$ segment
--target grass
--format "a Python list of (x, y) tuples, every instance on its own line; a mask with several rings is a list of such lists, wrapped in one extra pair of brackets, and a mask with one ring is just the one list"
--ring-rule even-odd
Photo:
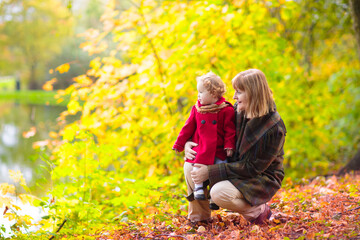
[(24, 90), (20, 91), (0, 91), (0, 101), (6, 101), (10, 100), (11, 101), (15, 100), (19, 102), (19, 103), (36, 104), (41, 105), (62, 106), (66, 106), (68, 101), (67, 100), (60, 102), (59, 103), (57, 99), (55, 99), (56, 91), (31, 90)]
[(15, 78), (11, 76), (7, 76), (5, 77), (0, 77), (0, 89), (3, 90), (11, 91), (15, 90), (16, 82)]

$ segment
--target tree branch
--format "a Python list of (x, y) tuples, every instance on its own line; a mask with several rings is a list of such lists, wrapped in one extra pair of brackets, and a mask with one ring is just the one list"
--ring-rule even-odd
[[(57, 234), (59, 232), (66, 222), (68, 220), (65, 219), (59, 227), (56, 232)], [(48, 239), (51, 240), (55, 238), (55, 236), (52, 236)]]
[[(145, 38), (146, 38), (150, 46), (157, 63), (158, 68), (158, 72), (160, 76), (162, 83), (165, 84), (165, 75), (160, 58), (154, 45), (152, 39), (147, 36), (147, 35), (150, 31), (149, 32), (149, 27), (144, 14), (142, 10), (141, 6), (136, 5), (133, 1), (130, 0), (131, 3), (138, 8), (140, 15), (143, 21), (146, 28), (146, 33), (142, 33), (144, 37)], [(167, 91), (166, 93), (165, 87), (161, 87), (162, 90), (165, 97), (165, 101), (168, 111), (170, 115), (173, 115), (172, 110), (171, 110), (167, 96)]]

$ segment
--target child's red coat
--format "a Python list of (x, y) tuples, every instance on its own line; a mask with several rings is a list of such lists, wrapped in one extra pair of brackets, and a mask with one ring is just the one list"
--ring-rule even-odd
[[(187, 162), (194, 163), (198, 163), (208, 165), (214, 164), (215, 156), (222, 160), (226, 160), (226, 153), (225, 149), (235, 149), (235, 113), (232, 105), (223, 98), (221, 98), (216, 104), (220, 105), (221, 103), (225, 102), (229, 105), (216, 113), (199, 113), (194, 105), (193, 105), (190, 115), (180, 133), (173, 147), (176, 150), (180, 152), (184, 150), (185, 143), (190, 140), (198, 144), (198, 145), (192, 149), (197, 152), (197, 154), (194, 160), (185, 159)], [(201, 106), (201, 105), (198, 101), (198, 105)]]

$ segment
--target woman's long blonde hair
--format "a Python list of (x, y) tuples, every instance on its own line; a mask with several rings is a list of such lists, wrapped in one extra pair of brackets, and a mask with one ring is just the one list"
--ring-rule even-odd
[(259, 117), (267, 114), (271, 111), (275, 111), (275, 105), (273, 97), (272, 92), (269, 86), (264, 73), (257, 69), (250, 69), (237, 74), (232, 80), (232, 85), (235, 90), (240, 90), (245, 92), (248, 100), (248, 105), (246, 109), (246, 115), (253, 117)]

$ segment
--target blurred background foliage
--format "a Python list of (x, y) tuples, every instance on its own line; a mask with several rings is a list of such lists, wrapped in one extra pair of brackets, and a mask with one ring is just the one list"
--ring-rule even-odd
[[(55, 162), (54, 177), (83, 186), (84, 180), (88, 184), (84, 191), (88, 193), (96, 188), (96, 198), (113, 200), (112, 195), (102, 187), (106, 178), (120, 188), (119, 194), (134, 197), (141, 202), (147, 202), (149, 207), (152, 198), (142, 197), (136, 184), (141, 190), (147, 182), (157, 183), (161, 187), (177, 186), (184, 192), (182, 169), (183, 158), (174, 154), (170, 148), (196, 100), (196, 77), (211, 70), (221, 76), (228, 86), (226, 97), (231, 100), (233, 92), (230, 81), (238, 72), (250, 68), (258, 68), (264, 71), (273, 90), (278, 109), (286, 124), (288, 131), (285, 148), (285, 163), (287, 177), (298, 179), (335, 171), (355, 153), (359, 143), (359, 70), (359, 61), (347, 1), (150, 1), (130, 1), (127, 10), (118, 9), (115, 1), (109, 1), (101, 18), (103, 28), (87, 30), (83, 35), (86, 40), (80, 46), (91, 55), (107, 52), (105, 57), (95, 57), (90, 63), (90, 68), (86, 73), (75, 78), (75, 83), (62, 93), (72, 96), (63, 117), (81, 112), (81, 117), (79, 121), (64, 126), (61, 141), (51, 154)], [(130, 175), (135, 185), (129, 188), (126, 178)], [(75, 191), (62, 189), (67, 196)], [(121, 206), (128, 206), (121, 200)]]
[[(358, 149), (359, 137), (357, 131), (359, 116), (356, 110), (359, 104), (359, 64), (348, 5), (346, 1), (273, 1), (128, 1), (127, 10), (117, 8), (116, 1), (109, 2), (101, 18), (102, 28), (98, 29), (90, 28), (82, 35), (86, 40), (80, 46), (91, 55), (95, 55), (90, 64), (90, 69), (84, 74), (74, 78), (75, 83), (63, 92), (72, 95), (68, 110), (63, 116), (81, 111), (82, 116), (79, 122), (65, 126), (64, 133), (74, 133), (73, 128), (85, 130), (91, 134), (99, 147), (107, 145), (120, 149), (109, 163), (122, 165), (115, 166), (125, 172), (130, 172), (137, 166), (147, 170), (155, 166), (154, 173), (169, 175), (181, 168), (181, 157), (177, 157), (169, 149), (188, 114), (189, 109), (196, 99), (195, 77), (210, 70), (220, 75), (228, 86), (227, 98), (232, 99), (231, 79), (240, 71), (250, 68), (258, 68), (264, 71), (274, 92), (278, 108), (288, 128), (285, 162), (288, 176), (300, 178), (335, 170)], [(99, 52), (107, 55), (98, 58)]]
[[(359, 149), (360, 97), (360, 69), (348, 0), (325, 1), (243, 0), (175, 1), (157, 0), (133, 0), (121, 1), (109, 0), (106, 5), (96, 0), (90, 1), (81, 20), (75, 14), (77, 0), (62, 2), (55, 1), (31, 1), (33, 10), (24, 13), (25, 5), (19, 11), (5, 7), (26, 2), (9, 0), (1, 2), (0, 47), (4, 49), (0, 61), (2, 74), (18, 71), (27, 76), (29, 88), (52, 78), (57, 78), (54, 88), (61, 88), (57, 97), (70, 96), (67, 111), (63, 112), (59, 119), (62, 129), (50, 142), (48, 159), (54, 183), (51, 192), (59, 199), (53, 208), (59, 218), (70, 215), (75, 227), (81, 219), (88, 223), (106, 215), (112, 219), (125, 221), (143, 214), (158, 214), (155, 206), (167, 209), (174, 213), (181, 212), (183, 201), (177, 197), (185, 192), (182, 168), (183, 160), (181, 155), (177, 155), (170, 149), (197, 98), (195, 77), (212, 70), (221, 77), (228, 87), (226, 98), (232, 101), (233, 91), (230, 80), (239, 72), (251, 68), (261, 69), (266, 75), (274, 94), (277, 107), (287, 127), (284, 164), (287, 178), (298, 179), (336, 171)], [(61, 75), (53, 71), (47, 74), (47, 70), (68, 62), (71, 70)], [(54, 17), (53, 25), (40, 24), (40, 16)], [(26, 38), (17, 38), (16, 28), (27, 29)], [(80, 115), (78, 121), (70, 123), (66, 121), (70, 115)], [(32, 80), (34, 63), (36, 67), (36, 80)], [(16, 16), (33, 16), (16, 21)], [(7, 21), (7, 14), (15, 15)], [(74, 35), (81, 32), (81, 40)]]
[(72, 84), (72, 78), (86, 71), (91, 57), (86, 53), (79, 49), (79, 45), (82, 41), (78, 34), (83, 32), (90, 27), (100, 27), (100, 17), (104, 8), (103, 2), (98, 0), (79, 0), (73, 3), (70, 9), (69, 1), (49, 0), (33, 0), (29, 1), (17, 0), (4, 0), (0, 2), (0, 48), (1, 52), (0, 61), (0, 75), (5, 76), (10, 75), (20, 79), (21, 83), (22, 89), (40, 89), (43, 84), (53, 76), (49, 74), (49, 70), (54, 68), (61, 64), (68, 62), (72, 62), (72, 68), (66, 73), (62, 75), (55, 74), (59, 81), (54, 86), (55, 89), (65, 88)]

